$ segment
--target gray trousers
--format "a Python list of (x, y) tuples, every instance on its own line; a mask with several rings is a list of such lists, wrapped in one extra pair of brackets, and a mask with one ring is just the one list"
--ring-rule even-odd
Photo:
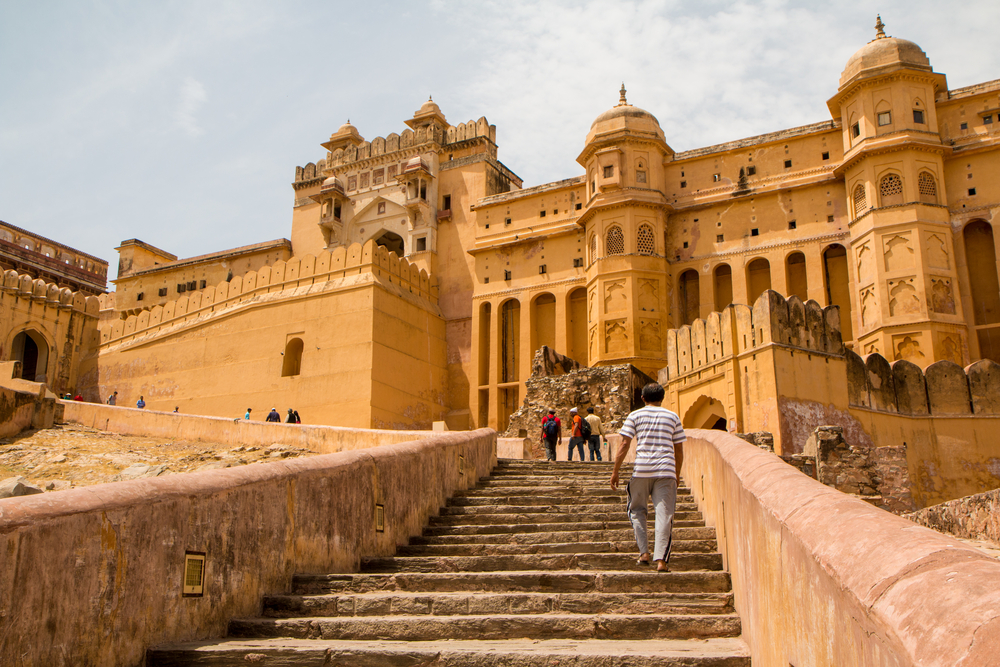
[(672, 526), (676, 505), (677, 481), (673, 478), (654, 478), (632, 477), (627, 485), (628, 501), (627, 509), (634, 531), (640, 554), (649, 552), (647, 532), (647, 504), (651, 495), (655, 513), (655, 540), (651, 560), (663, 560), (666, 564), (669, 560), (672, 538)]

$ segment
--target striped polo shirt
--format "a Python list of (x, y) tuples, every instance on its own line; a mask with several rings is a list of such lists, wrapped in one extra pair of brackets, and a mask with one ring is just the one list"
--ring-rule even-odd
[(676, 479), (674, 445), (683, 443), (686, 438), (680, 419), (676, 413), (661, 407), (646, 406), (629, 414), (619, 433), (635, 441), (636, 449), (633, 477), (648, 478), (664, 477)]

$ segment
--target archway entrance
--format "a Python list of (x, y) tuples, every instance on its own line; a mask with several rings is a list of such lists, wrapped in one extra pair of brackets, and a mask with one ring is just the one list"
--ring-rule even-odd
[(682, 421), (683, 428), (693, 428), (710, 429), (728, 431), (728, 422), (723, 405), (719, 400), (712, 397), (703, 395), (698, 398), (684, 414)]
[(46, 381), (48, 347), (43, 337), (35, 331), (29, 330), (18, 333), (13, 339), (11, 353), (11, 359), (21, 362), (21, 378), (29, 381), (42, 382)]
[(377, 245), (384, 247), (390, 252), (394, 253), (400, 258), (404, 257), (404, 240), (396, 233), (389, 231), (384, 231), (375, 241)]

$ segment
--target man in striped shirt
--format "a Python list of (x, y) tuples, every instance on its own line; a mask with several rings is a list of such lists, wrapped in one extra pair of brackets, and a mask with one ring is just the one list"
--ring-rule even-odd
[(645, 407), (630, 413), (620, 431), (622, 439), (617, 452), (614, 469), (610, 482), (612, 489), (617, 490), (620, 468), (626, 457), (632, 441), (636, 440), (636, 456), (632, 476), (627, 486), (628, 502), (627, 510), (634, 530), (640, 553), (638, 564), (649, 565), (650, 559), (646, 527), (648, 497), (652, 496), (655, 513), (655, 539), (652, 560), (657, 565), (657, 572), (668, 572), (673, 517), (675, 512), (678, 474), (683, 462), (683, 443), (686, 437), (678, 415), (662, 407), (665, 394), (663, 387), (656, 383), (650, 383), (643, 388), (642, 395)]

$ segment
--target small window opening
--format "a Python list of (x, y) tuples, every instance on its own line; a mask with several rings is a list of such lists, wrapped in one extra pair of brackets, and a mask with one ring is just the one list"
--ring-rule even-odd
[(886, 126), (892, 123), (890, 111), (886, 111), (877, 113), (877, 120), (879, 126)]
[(420, 189), (420, 198), (425, 201), (427, 197), (426, 193), (426, 189), (427, 189), (425, 184), (421, 184)]
[(581, 210), (582, 208), (582, 204), (580, 203), (576, 203), (575, 206), (575, 210)]
[(490, 278), (487, 276), (486, 278), (485, 276), (483, 280), (484, 284), (488, 284), (490, 282)]
[(797, 224), (795, 220), (793, 220), (788, 222), (788, 229), (791, 230), (795, 230), (797, 226)]
[(283, 355), (282, 370), (282, 377), (296, 376), (300, 374), (301, 366), (301, 359), (303, 348), (303, 339), (295, 337), (288, 341)]
[(427, 242), (426, 237), (420, 237), (416, 239), (416, 251), (419, 252), (426, 251), (427, 247), (426, 246)]
[(689, 242), (685, 241), (684, 243), (683, 241), (683, 248), (686, 249), (689, 247)]
[(609, 178), (613, 177), (614, 173), (614, 166), (604, 166), (603, 169), (603, 174), (604, 178)]
[(201, 280), (199, 284), (201, 289), (205, 289), (207, 285), (207, 281), (205, 280)]
[(833, 215), (828, 215), (827, 218), (827, 222), (833, 223), (835, 220)]
[(385, 202), (379, 202), (377, 206), (377, 213), (380, 214), (384, 214), (386, 211), (386, 207)]
[(539, 215), (541, 216), (539, 217), (546, 217), (547, 211), (545, 210), (541, 210)]
[(748, 176), (752, 176), (756, 174), (756, 167), (755, 165), (747, 166), (746, 173)]
[(162, 297), (167, 296), (168, 290), (167, 288), (160, 288), (158, 291), (158, 296)]
[(983, 117), (983, 121), (984, 125), (992, 124), (993, 122), (993, 116), (991, 115), (987, 115)]
[(547, 272), (547, 265), (543, 264), (539, 266), (539, 274), (546, 274)]
[(856, 121), (851, 127), (851, 132), (852, 138), (858, 138), (860, 135), (860, 123)]
[(333, 210), (334, 218), (339, 219), (340, 219), (341, 215), (341, 205), (339, 204), (335, 204)]
[(759, 229), (757, 228), (752, 228), (751, 231), (751, 236), (755, 237), (759, 235)]
[(512, 278), (512, 272), (509, 270), (505, 270), (504, 273), (504, 280), (509, 282)]
[(446, 194), (443, 198), (443, 209), (446, 210), (450, 210), (451, 208), (451, 196)]
[(787, 169), (792, 167), (792, 161), (790, 160), (785, 160), (784, 163), (784, 168), (786, 168)]
[(186, 284), (182, 283), (178, 284), (177, 284), (176, 288), (178, 293), (183, 293), (187, 290)]
[(144, 297), (144, 293), (142, 292), (141, 292), (137, 294), (136, 299), (138, 301), (142, 301)]
[(962, 122), (960, 125), (960, 130), (964, 131), (968, 130), (968, 123), (966, 122)]
[(182, 597), (202, 597), (204, 593), (205, 566), (206, 554), (203, 552), (185, 552), (184, 577), (182, 588)]
[(713, 182), (719, 182), (721, 179), (721, 174), (717, 173), (715, 174), (713, 174)]
[(506, 217), (508, 218), (505, 218), (505, 225), (509, 225), (512, 223), (512, 219), (510, 217)]
[(913, 112), (913, 117), (914, 123), (919, 124), (925, 124), (925, 116), (924, 111), (916, 108)]
[(583, 258), (575, 258), (574, 261), (573, 266), (576, 268), (583, 267)]
[(968, 195), (972, 196), (976, 195), (976, 188), (969, 188), (968, 191)]
[(722, 234), (718, 234), (716, 238), (716, 242), (719, 243), (723, 242), (724, 240), (724, 235)]
[(829, 160), (830, 156), (829, 152), (823, 152), (822, 155), (822, 160)]
[(682, 188), (686, 188), (687, 186), (687, 185), (686, 181), (681, 181), (680, 186)]

